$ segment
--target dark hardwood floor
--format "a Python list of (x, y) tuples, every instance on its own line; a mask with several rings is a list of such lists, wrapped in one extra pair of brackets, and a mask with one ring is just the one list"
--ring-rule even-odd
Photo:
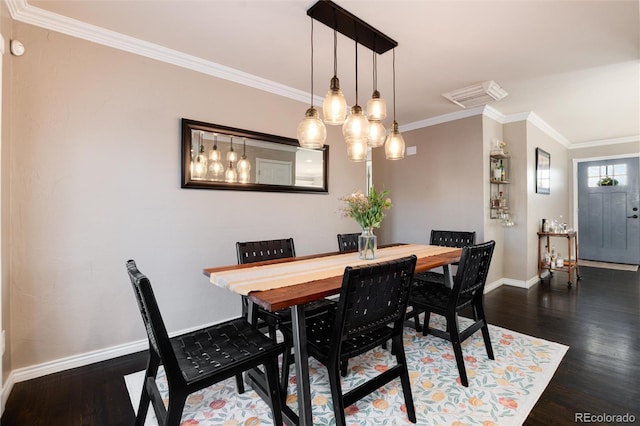
[[(526, 425), (556, 425), (575, 424), (575, 413), (590, 413), (594, 415), (634, 415), (636, 423), (640, 422), (640, 273), (581, 267), (582, 282), (569, 289), (566, 284), (566, 274), (559, 273), (527, 290), (507, 286), (503, 286), (486, 295), (487, 316), (490, 323), (520, 332), (565, 344), (570, 348), (549, 385), (527, 419)], [(133, 425), (134, 416), (123, 378), (127, 374), (144, 369), (146, 358), (143, 352), (15, 384), (0, 422), (2, 426), (103, 425), (108, 426)]]

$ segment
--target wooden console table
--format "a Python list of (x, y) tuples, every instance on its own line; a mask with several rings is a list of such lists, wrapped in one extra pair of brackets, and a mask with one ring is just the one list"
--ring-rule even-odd
[[(538, 246), (538, 275), (542, 280), (542, 271), (547, 270), (551, 276), (554, 271), (562, 271), (568, 273), (568, 286), (571, 287), (572, 283), (572, 272), (574, 272), (575, 270), (576, 282), (580, 280), (578, 261), (578, 252), (577, 231), (571, 231), (567, 232), (556, 233), (546, 232), (538, 232), (537, 234), (539, 239)], [(544, 257), (544, 253), (542, 250), (542, 241), (546, 241), (546, 246), (549, 251), (551, 246), (550, 243), (552, 238), (556, 238), (554, 237), (567, 238), (567, 259), (563, 266), (560, 267), (546, 263)]]

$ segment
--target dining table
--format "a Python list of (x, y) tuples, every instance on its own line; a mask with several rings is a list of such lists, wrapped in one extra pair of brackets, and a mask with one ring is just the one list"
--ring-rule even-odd
[[(267, 310), (272, 312), (287, 308), (291, 310), (292, 329), (298, 412), (296, 413), (287, 405), (283, 403), (283, 417), (287, 425), (312, 425), (313, 421), (306, 336), (306, 319), (304, 307), (306, 303), (335, 295), (340, 293), (344, 271), (347, 266), (357, 267), (395, 259), (416, 254), (417, 260), (415, 271), (421, 272), (440, 267), (443, 267), (447, 282), (451, 283), (451, 275), (449, 265), (459, 262), (462, 250), (458, 248), (415, 244), (392, 244), (377, 249), (375, 260), (364, 260), (359, 258), (358, 252), (339, 253), (335, 252), (310, 255), (251, 263), (205, 268), (203, 272), (213, 284), (238, 294), (247, 296), (250, 301), (248, 314), (249, 320), (255, 323), (256, 319), (254, 306), (258, 305)], [(269, 399), (264, 382), (259, 373), (248, 374), (248, 380), (255, 391), (268, 401)]]

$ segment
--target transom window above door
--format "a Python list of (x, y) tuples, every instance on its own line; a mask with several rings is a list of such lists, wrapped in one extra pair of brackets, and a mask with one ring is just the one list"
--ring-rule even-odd
[(588, 187), (608, 186), (627, 185), (628, 177), (627, 164), (610, 164), (608, 165), (592, 166), (588, 167), (587, 174), (587, 181)]

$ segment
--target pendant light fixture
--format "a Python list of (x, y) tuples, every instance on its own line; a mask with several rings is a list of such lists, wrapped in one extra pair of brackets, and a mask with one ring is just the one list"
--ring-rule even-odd
[(326, 95), (323, 104), (323, 114), (324, 122), (329, 125), (340, 125), (344, 123), (347, 112), (347, 104), (343, 93), (340, 89), (340, 83), (337, 74), (337, 32), (334, 28), (334, 75), (330, 82), (330, 88)]
[(232, 183), (236, 182), (237, 180), (237, 173), (234, 167), (232, 162), (230, 161), (228, 167), (225, 172), (225, 182)]
[(238, 162), (236, 167), (238, 176), (238, 182), (245, 183), (249, 182), (250, 175), (251, 165), (247, 158), (246, 153), (246, 137), (243, 141), (243, 154)]
[[(395, 48), (398, 43), (372, 26), (330, 0), (319, 0), (307, 10), (307, 15), (331, 28), (334, 32), (334, 75), (331, 81), (331, 86), (323, 103), (324, 122), (329, 125), (339, 124), (343, 114), (334, 114), (332, 108), (338, 101), (334, 103), (331, 96), (339, 92), (339, 82), (337, 76), (337, 32), (355, 41), (356, 46), (355, 55), (355, 82), (356, 100), (348, 115), (344, 121), (342, 129), (344, 139), (347, 144), (347, 154), (350, 161), (365, 161), (370, 148), (385, 145), (386, 157), (390, 159), (399, 159), (404, 157), (404, 142), (395, 121), (395, 61), (394, 65), (394, 124), (388, 136), (382, 122), (386, 116), (386, 104), (381, 97), (377, 87), (377, 56)], [(371, 98), (367, 103), (366, 114), (358, 104), (358, 43), (369, 49), (373, 52), (373, 93)], [(312, 53), (313, 51), (313, 35), (312, 37)], [(300, 135), (301, 123), (298, 129)]]
[(198, 138), (199, 142), (198, 147), (199, 147), (198, 151), (192, 171), (193, 178), (198, 179), (204, 179), (206, 175), (207, 171), (207, 160), (202, 139), (203, 141), (203, 132), (198, 132)]
[(231, 136), (230, 141), (230, 151), (227, 152), (227, 161), (231, 163), (235, 163), (238, 159), (237, 153), (234, 151), (233, 146), (233, 139)]
[(398, 124), (396, 120), (396, 88), (395, 65), (395, 47), (393, 50), (393, 122), (392, 127), (385, 141), (385, 153), (386, 159), (395, 160), (403, 159), (405, 151), (405, 143), (403, 138), (398, 129)]
[(306, 111), (304, 119), (299, 125), (297, 129), (297, 138), (302, 148), (317, 149), (322, 148), (326, 139), (326, 128), (323, 122), (319, 118), (318, 112), (313, 105), (313, 56), (313, 19), (311, 19), (311, 94), (310, 92), (311, 99), (310, 108)]
[(382, 146), (384, 144), (386, 136), (386, 130), (381, 121), (387, 116), (386, 107), (386, 102), (380, 97), (380, 93), (377, 89), (377, 53), (373, 49), (373, 90), (372, 97), (367, 104), (367, 116), (370, 125), (369, 130), (368, 147), (375, 148)]
[(380, 93), (377, 89), (377, 54), (374, 49), (373, 54), (373, 89), (372, 98), (368, 100), (367, 107), (367, 118), (370, 120), (376, 120), (380, 121), (386, 118), (387, 114), (386, 107), (386, 102), (380, 97)]
[(214, 133), (214, 144), (212, 148), (209, 153), (209, 170), (215, 179), (219, 178), (224, 172), (224, 167), (221, 161), (221, 153), (217, 147), (217, 133)]
[(233, 183), (237, 181), (237, 173), (234, 167), (234, 162), (237, 161), (237, 153), (234, 152), (233, 147), (233, 137), (230, 137), (230, 150), (227, 154), (228, 167), (225, 171), (225, 182)]
[(358, 43), (356, 40), (355, 47), (355, 85), (356, 101), (343, 125), (343, 136), (347, 144), (358, 144), (349, 150), (354, 154), (348, 158), (352, 161), (360, 162), (366, 160), (366, 150), (360, 150), (361, 145), (367, 146), (369, 133), (369, 123), (361, 108), (358, 104)]

